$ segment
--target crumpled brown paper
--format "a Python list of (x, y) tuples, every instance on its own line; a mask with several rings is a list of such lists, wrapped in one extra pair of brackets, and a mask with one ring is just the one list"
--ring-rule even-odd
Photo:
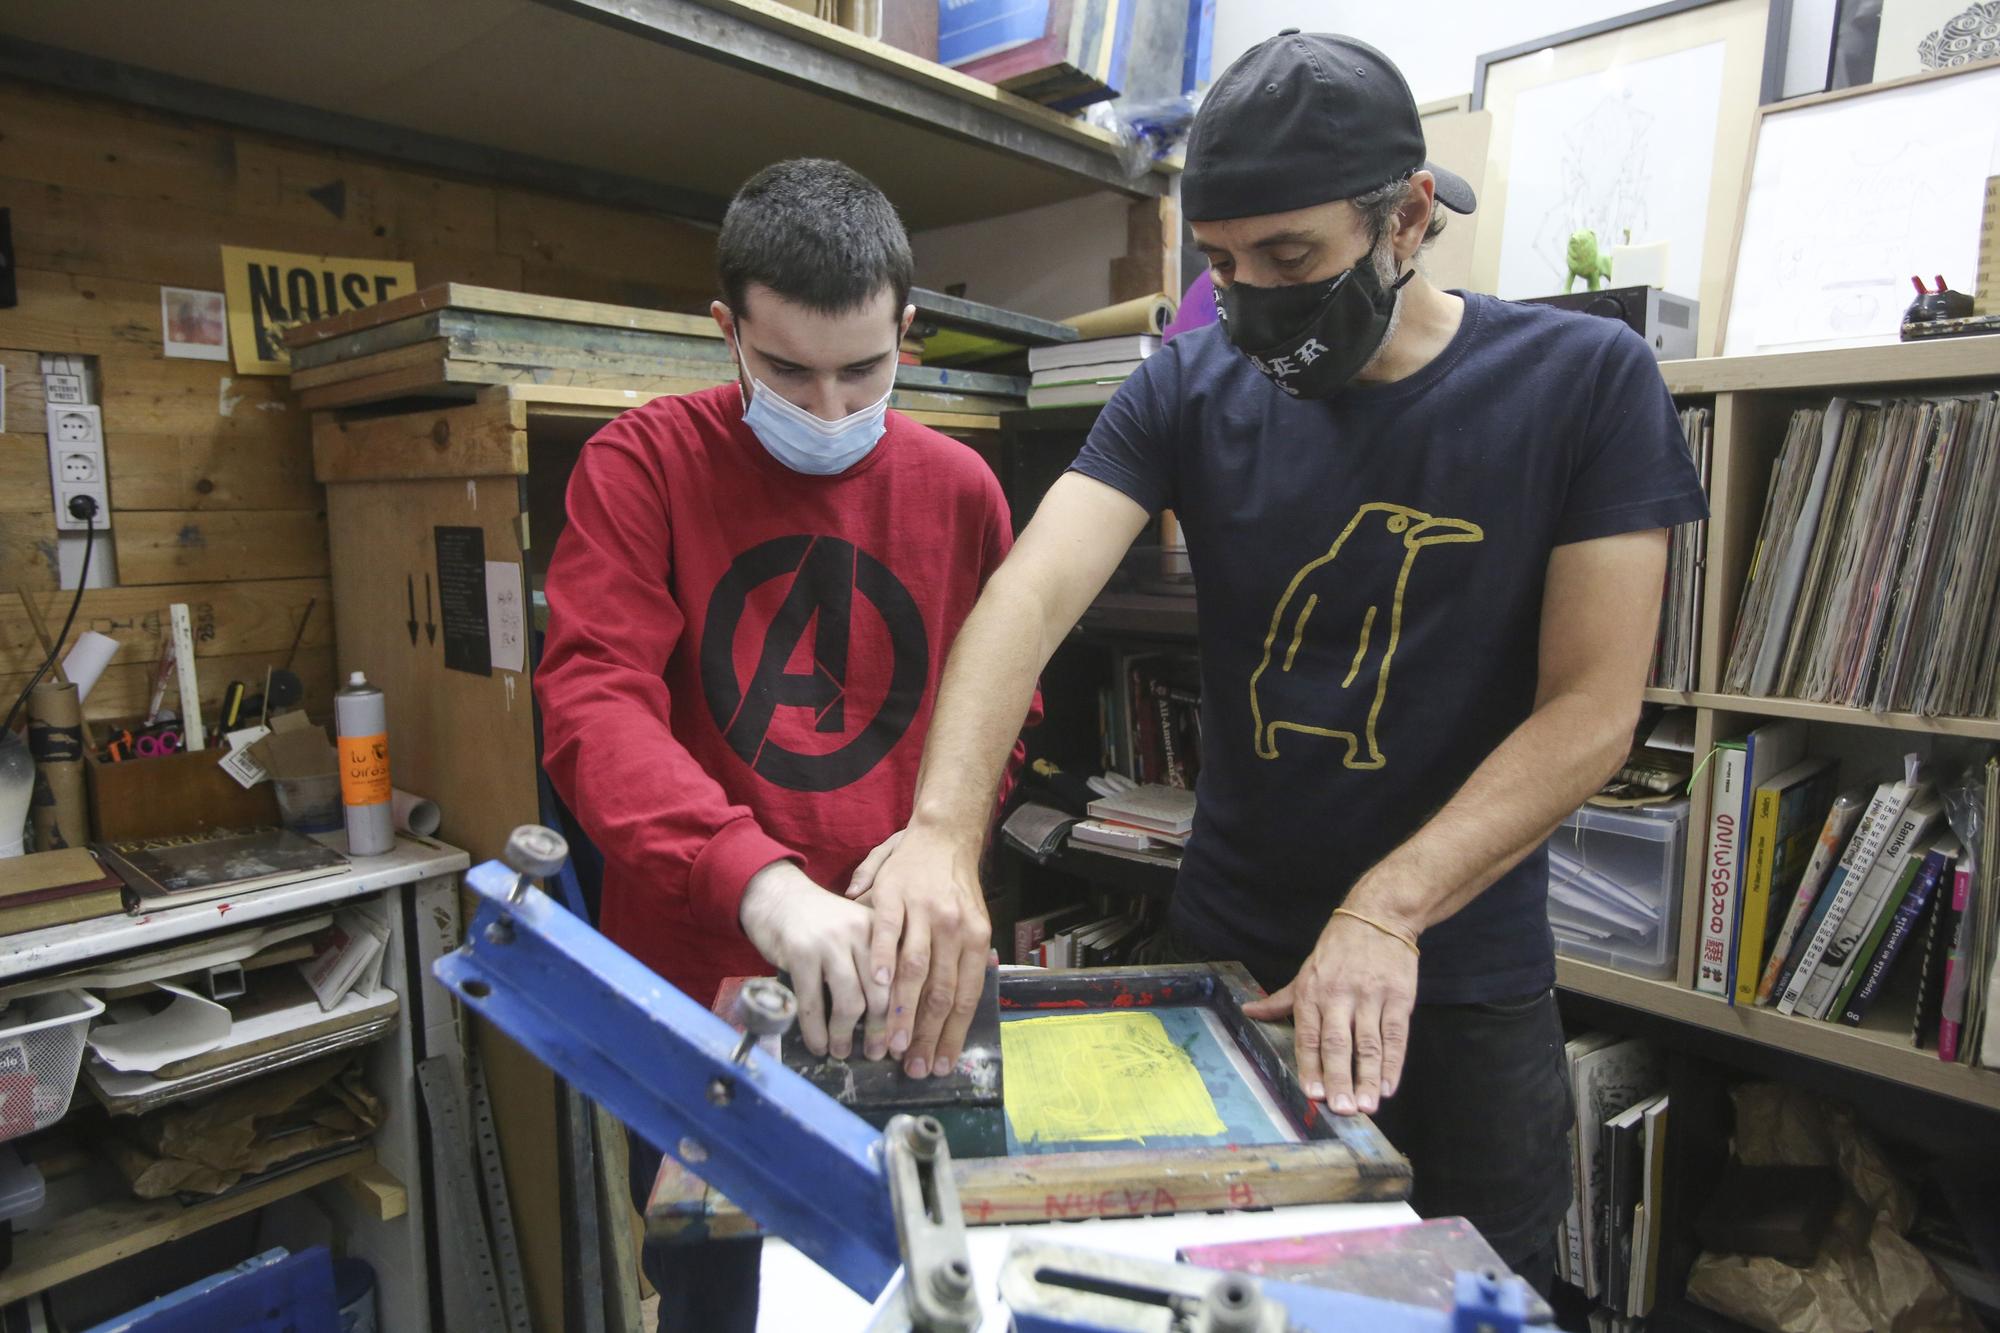
[(1735, 1156), (1744, 1165), (1835, 1165), (1852, 1193), (1840, 1207), (1813, 1266), (1798, 1269), (1770, 1257), (1702, 1254), (1690, 1273), (1687, 1296), (1696, 1303), (1768, 1333), (1979, 1333), (1981, 1327), (1950, 1285), (1903, 1235), (1915, 1221), (1917, 1201), (1846, 1108), (1798, 1089), (1772, 1084), (1743, 1084), (1734, 1091), (1736, 1111)]
[(195, 1105), (170, 1107), (127, 1121), (114, 1121), (115, 1130), (103, 1147), (140, 1198), (159, 1198), (177, 1193), (222, 1194), (246, 1176), (272, 1169), (292, 1159), (365, 1139), (383, 1122), (384, 1108), (379, 1098), (366, 1086), (359, 1061), (345, 1051), (247, 1082)]

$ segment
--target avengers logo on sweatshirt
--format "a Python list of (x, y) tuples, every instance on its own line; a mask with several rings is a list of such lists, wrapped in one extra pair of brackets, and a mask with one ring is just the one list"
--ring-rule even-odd
[(703, 628), (700, 661), (703, 691), (712, 716), (731, 748), (762, 778), (795, 791), (821, 792), (839, 789), (865, 776), (902, 738), (916, 715), (930, 670), (928, 637), (920, 610), (904, 584), (877, 559), (841, 538), (799, 534), (769, 540), (738, 555), (710, 595)]

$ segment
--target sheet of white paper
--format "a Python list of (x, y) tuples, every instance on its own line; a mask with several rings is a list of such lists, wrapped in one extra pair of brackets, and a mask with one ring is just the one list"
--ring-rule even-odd
[(526, 627), (521, 564), (513, 562), (486, 561), (486, 590), (491, 664), (494, 668), (518, 673), (524, 669)]
[[(86, 631), (80, 635), (63, 660), (63, 672), (77, 688), (80, 700), (86, 700), (95, 684), (118, 650), (118, 641), (95, 631)], [(0, 385), (0, 393), (4, 393), (4, 385)]]
[(151, 1072), (169, 1063), (201, 1054), (222, 1044), (230, 1035), (232, 1019), (229, 1009), (176, 984), (157, 983), (158, 989), (176, 997), (164, 1009), (134, 1021), (100, 1025), (90, 1034), (89, 1044), (98, 1057), (115, 1070), (138, 1073)]
[[(336, 1020), (350, 1020), (347, 1025), (355, 1027), (398, 1011), (400, 1000), (394, 992), (383, 989), (371, 993), (351, 992), (332, 1011), (322, 1011), (317, 1001), (309, 997), (302, 1003), (245, 1020), (228, 1032), (226, 1040), (203, 1049), (239, 1047), (245, 1048), (292, 1030), (301, 1030)], [(96, 1082), (107, 1095), (123, 1097), (154, 1091), (168, 1091), (180, 1083), (211, 1077), (213, 1070), (183, 1076), (180, 1080), (138, 1076), (137, 1071), (107, 1073), (99, 1070)]]
[(1669, 243), (1665, 289), (1688, 296), (1699, 292), (1726, 46), (1718, 42), (1526, 90), (1516, 99), (1497, 293), (1508, 300), (1563, 291), (1568, 237), (1577, 230), (1595, 230), (1601, 252), (1618, 243)]

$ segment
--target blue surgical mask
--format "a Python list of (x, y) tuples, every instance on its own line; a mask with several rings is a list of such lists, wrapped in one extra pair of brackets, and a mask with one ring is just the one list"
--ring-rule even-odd
[(759, 380), (751, 379), (752, 391), (743, 419), (769, 453), (783, 465), (804, 475), (831, 476), (845, 471), (867, 457), (884, 433), (886, 412), (893, 387), (872, 405), (835, 421), (826, 421), (782, 397)]

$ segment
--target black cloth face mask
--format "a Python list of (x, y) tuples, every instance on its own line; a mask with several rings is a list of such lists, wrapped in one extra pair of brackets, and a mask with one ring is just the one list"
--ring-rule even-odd
[(1254, 366), (1289, 396), (1314, 399), (1330, 398), (1340, 392), (1379, 351), (1395, 308), (1396, 292), (1416, 274), (1413, 266), (1385, 290), (1370, 257), (1364, 257), (1356, 266), (1324, 282), (1277, 287), (1253, 287), (1237, 281), (1215, 289), (1219, 319), (1230, 342), (1246, 354)]

